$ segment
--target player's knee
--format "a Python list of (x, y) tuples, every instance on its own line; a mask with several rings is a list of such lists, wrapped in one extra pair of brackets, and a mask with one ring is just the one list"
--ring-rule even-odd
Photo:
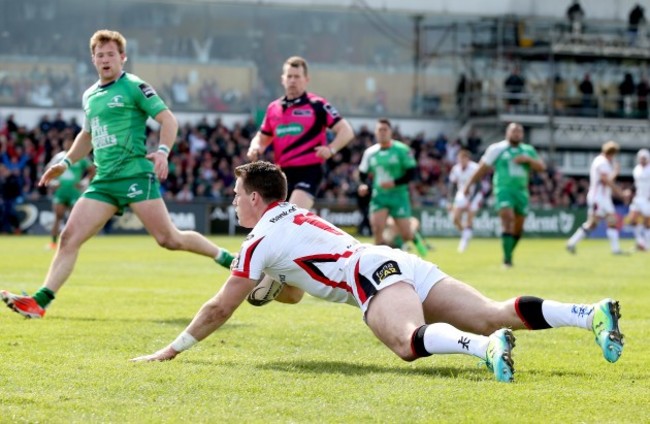
[(162, 247), (168, 250), (178, 250), (181, 248), (181, 244), (178, 238), (174, 234), (170, 233), (163, 234), (157, 235), (155, 237), (158, 244)]
[(410, 339), (408, 342), (400, 344), (397, 348), (393, 349), (394, 353), (401, 359), (406, 362), (410, 362), (414, 361), (420, 357), (414, 353)]

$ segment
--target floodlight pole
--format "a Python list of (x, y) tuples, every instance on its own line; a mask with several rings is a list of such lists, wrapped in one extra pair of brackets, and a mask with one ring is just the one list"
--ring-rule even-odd
[(413, 80), (413, 92), (412, 111), (418, 114), (421, 110), (420, 80), (421, 58), (421, 39), (423, 15), (414, 15), (412, 18), (414, 22), (414, 36), (413, 73), (414, 71)]

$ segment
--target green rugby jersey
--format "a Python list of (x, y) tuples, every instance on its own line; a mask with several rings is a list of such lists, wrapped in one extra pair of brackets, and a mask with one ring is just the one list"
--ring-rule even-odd
[(372, 174), (373, 178), (373, 196), (398, 192), (409, 192), (408, 185), (404, 184), (392, 188), (386, 189), (381, 187), (381, 183), (388, 180), (394, 181), (404, 175), (407, 169), (416, 168), (416, 162), (410, 149), (407, 145), (402, 142), (393, 139), (391, 146), (386, 149), (382, 149), (380, 145), (376, 144), (366, 149), (363, 154), (359, 167), (359, 171), (365, 173)]
[(481, 160), (494, 168), (493, 179), (493, 188), (496, 194), (503, 190), (511, 190), (528, 191), (530, 168), (530, 164), (516, 164), (513, 159), (517, 156), (525, 155), (538, 160), (538, 155), (534, 147), (528, 144), (520, 143), (517, 147), (511, 146), (507, 140), (503, 140), (489, 146), (483, 156)]
[(91, 134), (95, 164), (97, 169), (94, 181), (120, 179), (154, 171), (153, 163), (146, 159), (145, 133), (147, 117), (154, 117), (167, 107), (151, 86), (136, 76), (128, 73), (124, 73), (117, 80), (102, 86), (98, 82), (85, 91), (82, 101), (85, 117), (83, 129)]
[(57, 189), (78, 189), (77, 185), (82, 180), (84, 173), (88, 167), (88, 160), (84, 158), (77, 162), (73, 164), (62, 174), (58, 178), (59, 185)]

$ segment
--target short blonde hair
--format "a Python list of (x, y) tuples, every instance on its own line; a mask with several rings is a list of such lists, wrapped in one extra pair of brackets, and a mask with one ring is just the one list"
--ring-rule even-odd
[(299, 56), (292, 56), (285, 61), (283, 68), (283, 73), (286, 67), (303, 68), (304, 72), (304, 75), (307, 76), (308, 74), (308, 66), (307, 61), (303, 58)]
[(602, 150), (601, 148), (602, 153), (607, 155), (611, 154), (615, 154), (619, 152), (620, 148), (619, 144), (614, 141), (608, 141), (602, 145)]
[(99, 45), (103, 45), (109, 42), (113, 41), (117, 44), (118, 50), (120, 54), (124, 54), (126, 50), (127, 43), (125, 37), (119, 32), (106, 29), (102, 29), (95, 32), (90, 39), (90, 49), (91, 55), (94, 55), (95, 48)]

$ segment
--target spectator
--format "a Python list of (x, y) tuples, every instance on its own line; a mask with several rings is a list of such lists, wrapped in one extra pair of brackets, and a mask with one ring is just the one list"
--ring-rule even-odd
[(585, 72), (583, 79), (579, 85), (579, 90), (582, 96), (581, 107), (582, 105), (582, 114), (586, 116), (592, 116), (594, 107), (594, 88), (590, 78), (590, 74)]
[(633, 101), (632, 97), (634, 96), (636, 89), (634, 81), (631, 73), (625, 73), (623, 81), (618, 85), (619, 93), (619, 111), (622, 116), (631, 116), (633, 107)]
[(507, 92), (506, 97), (506, 103), (509, 111), (517, 107), (522, 101), (522, 93), (524, 92), (525, 84), (525, 79), (521, 76), (519, 68), (515, 67), (510, 75), (506, 79), (504, 83), (505, 91)]
[(643, 36), (645, 39), (645, 26), (646, 22), (644, 14), (644, 8), (637, 3), (634, 8), (630, 11), (628, 21), (628, 31), (629, 41), (630, 45), (638, 45), (639, 37), (639, 33), (642, 26), (643, 28)]
[(571, 32), (573, 36), (578, 36), (582, 33), (583, 27), (583, 22), (585, 14), (578, 0), (573, 0), (573, 2), (567, 10), (567, 17), (569, 21)]

